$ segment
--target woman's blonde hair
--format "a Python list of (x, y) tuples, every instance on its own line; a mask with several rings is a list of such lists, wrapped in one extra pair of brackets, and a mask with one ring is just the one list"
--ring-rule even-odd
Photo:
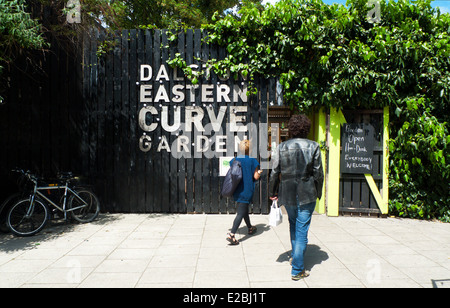
[(245, 154), (246, 155), (250, 154), (249, 153), (250, 145), (250, 141), (246, 139), (245, 139), (240, 142), (239, 147), (240, 152)]

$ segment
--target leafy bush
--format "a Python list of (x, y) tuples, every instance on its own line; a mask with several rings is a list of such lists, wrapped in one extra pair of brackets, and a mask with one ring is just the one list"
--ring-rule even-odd
[(25, 11), (25, 0), (0, 0), (0, 61), (8, 62), (16, 51), (21, 48), (42, 48), (45, 42), (40, 31), (40, 25), (38, 21), (31, 18), (30, 14)]
[(422, 97), (407, 99), (404, 108), (397, 108), (396, 115), (403, 124), (390, 144), (390, 194), (395, 197), (390, 199), (390, 213), (405, 217), (422, 218), (426, 219), (437, 218), (450, 223), (450, 195), (449, 191), (450, 175), (450, 151), (449, 147), (450, 141), (447, 123), (440, 123), (435, 116), (431, 115), (431, 103)]

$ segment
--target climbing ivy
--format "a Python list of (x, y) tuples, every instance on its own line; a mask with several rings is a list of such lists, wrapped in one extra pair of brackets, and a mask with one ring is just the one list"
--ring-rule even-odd
[(207, 27), (210, 32), (210, 42), (226, 46), (231, 69), (242, 63), (248, 63), (248, 74), (278, 77), (283, 87), (285, 101), (293, 107), (306, 111), (315, 106), (321, 106), (341, 108), (377, 108), (389, 105), (398, 105), (407, 97), (421, 91), (437, 98), (446, 104), (450, 95), (449, 76), (449, 67), (450, 45), (448, 34), (450, 27), (449, 14), (443, 15), (431, 7), (429, 0), (419, 0), (413, 4), (406, 0), (381, 2), (381, 23), (368, 23), (367, 16), (370, 8), (367, 4), (367, 0), (351, 0), (347, 2), (349, 8), (339, 4), (327, 5), (319, 0), (282, 0), (273, 6), (269, 5), (262, 12), (255, 6), (246, 6), (240, 12), (240, 20), (228, 15)]
[(432, 114), (432, 101), (421, 96), (407, 99), (403, 108), (398, 107), (395, 112), (398, 128), (394, 134), (394, 138), (389, 144), (390, 160), (390, 212), (398, 216), (429, 219), (437, 218), (450, 223), (450, 195), (449, 191), (450, 175), (450, 139), (447, 122), (439, 122), (438, 118)]

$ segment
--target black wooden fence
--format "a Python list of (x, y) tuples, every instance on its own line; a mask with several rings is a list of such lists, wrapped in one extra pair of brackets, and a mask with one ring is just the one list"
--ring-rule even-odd
[[(69, 170), (87, 175), (101, 200), (103, 211), (113, 212), (234, 213), (234, 202), (220, 196), (223, 177), (219, 176), (219, 155), (234, 156), (234, 137), (244, 138), (242, 133), (227, 132), (227, 124), (234, 119), (241, 124), (255, 124), (251, 140), (256, 150), (251, 153), (262, 163), (268, 160), (266, 153), (261, 155), (260, 148), (267, 148), (267, 127), (258, 125), (267, 123), (268, 104), (276, 101), (276, 82), (272, 80), (255, 80), (259, 94), (249, 95), (246, 100), (242, 95), (248, 84), (244, 77), (223, 79), (211, 71), (209, 76), (200, 77), (197, 89), (181, 72), (168, 66), (167, 61), (179, 53), (188, 65), (197, 65), (200, 71), (208, 59), (224, 59), (227, 48), (209, 45), (204, 42), (207, 33), (201, 30), (188, 30), (175, 33), (165, 30), (124, 30), (110, 37), (95, 31), (84, 38), (82, 54), (70, 56), (55, 44), (52, 52), (42, 60), (42, 74), (28, 72), (23, 75), (19, 70), (12, 79), (7, 104), (0, 109), (1, 171), (3, 175), (16, 166), (29, 169), (46, 175)], [(193, 137), (198, 130), (198, 112), (204, 113), (200, 126), (221, 125), (222, 132), (198, 133), (208, 139), (213, 157), (198, 151)], [(267, 170), (256, 185), (252, 209), (253, 213), (268, 213)], [(175, 125), (177, 115), (183, 123), (188, 110), (193, 119), (193, 133), (179, 130), (174, 132), (161, 128), (164, 120), (170, 125)], [(177, 139), (183, 135), (188, 142), (181, 148), (190, 152), (177, 158)], [(106, 45), (113, 47), (105, 53), (99, 53), (99, 44)], [(226, 109), (223, 122), (210, 118), (210, 114), (219, 119)], [(150, 67), (154, 76), (142, 78), (141, 74), (149, 73)], [(151, 124), (158, 125), (155, 130), (148, 129)], [(227, 137), (217, 141), (217, 135)], [(152, 144), (148, 151), (149, 139)]]
[[(161, 128), (165, 110), (169, 125), (175, 125), (176, 112), (180, 113), (181, 122), (184, 122), (188, 107), (203, 110), (202, 126), (215, 121), (209, 117), (208, 108), (217, 118), (225, 105), (228, 109), (220, 126), (225, 134), (231, 115), (230, 106), (247, 106), (244, 124), (253, 123), (259, 128), (259, 123), (267, 123), (267, 106), (270, 101), (275, 102), (275, 82), (271, 80), (256, 81), (259, 89), (258, 95), (250, 95), (246, 101), (240, 96), (234, 94), (233, 89), (243, 90), (249, 82), (242, 77), (222, 79), (213, 72), (199, 79), (198, 88), (194, 88), (191, 81), (183, 76), (182, 72), (167, 66), (167, 60), (174, 58), (178, 52), (188, 65), (197, 65), (197, 70), (206, 69), (204, 65), (210, 59), (223, 59), (226, 55), (226, 49), (204, 43), (207, 33), (200, 30), (189, 30), (175, 33), (167, 30), (126, 30), (115, 34), (112, 51), (102, 55), (97, 55), (98, 45), (106, 39), (103, 34), (95, 34), (96, 39), (86, 40), (84, 44), (84, 95), (88, 109), (88, 125), (83, 131), (84, 170), (88, 170), (108, 211), (117, 212), (174, 212), (221, 213), (234, 212), (234, 202), (220, 196), (223, 177), (219, 177), (219, 157), (205, 157), (204, 153), (197, 153), (194, 136), (197, 126), (189, 137), (189, 154), (176, 158), (174, 145), (179, 136), (178, 132), (169, 132)], [(268, 213), (267, 182), (267, 171), (257, 185), (252, 208), (254, 213)], [(139, 123), (139, 115), (143, 108), (151, 107), (157, 114), (145, 113), (145, 124), (156, 123), (157, 127), (154, 131), (145, 131)], [(224, 89), (229, 89), (230, 102), (218, 102), (218, 85), (228, 85)], [(228, 133), (226, 153), (219, 153), (228, 156), (234, 156), (234, 133)], [(140, 148), (141, 142), (151, 139), (152, 148), (145, 152)], [(260, 147), (259, 133), (267, 133), (267, 128), (264, 132), (258, 132), (252, 140), (255, 146)], [(217, 154), (219, 145), (211, 141), (211, 150)], [(165, 145), (172, 147), (170, 154), (165, 148), (159, 151), (157, 147)], [(149, 75), (150, 67), (152, 71), (151, 79), (141, 77)], [(260, 160), (268, 157), (260, 157), (258, 151), (254, 155)], [(203, 85), (209, 91), (205, 95)], [(215, 137), (211, 133), (209, 141)], [(145, 99), (140, 96), (144, 93)]]
[(46, 177), (54, 176), (58, 171), (71, 170), (78, 173), (82, 172), (81, 163), (83, 157), (80, 147), (82, 137), (80, 128), (85, 121), (82, 115), (86, 112), (82, 94), (80, 50), (76, 46), (68, 45), (64, 42), (49, 38), (52, 47), (45, 53), (24, 54), (16, 58), (13, 64), (6, 66), (1, 82), (5, 101), (0, 106), (0, 203), (10, 194), (17, 189), (15, 182), (18, 176), (10, 171), (16, 167), (29, 170)]

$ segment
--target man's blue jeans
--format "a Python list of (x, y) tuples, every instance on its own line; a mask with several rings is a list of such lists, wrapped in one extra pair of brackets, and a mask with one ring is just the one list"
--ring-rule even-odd
[(305, 253), (307, 248), (308, 238), (307, 238), (313, 212), (317, 202), (307, 204), (294, 206), (285, 206), (288, 216), (289, 220), (290, 232), (290, 236), (292, 248), (292, 270), (291, 274), (294, 276), (300, 273), (304, 270), (304, 259)]

